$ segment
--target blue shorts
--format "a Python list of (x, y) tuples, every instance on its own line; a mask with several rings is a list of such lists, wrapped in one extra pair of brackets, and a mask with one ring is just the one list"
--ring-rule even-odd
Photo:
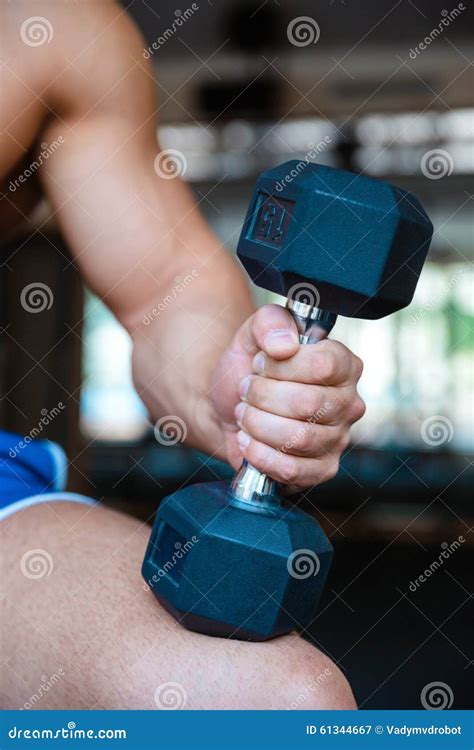
[(33, 440), (29, 436), (23, 437), (0, 429), (0, 522), (17, 511), (38, 503), (64, 500), (91, 505), (96, 504), (93, 500), (82, 495), (64, 492), (67, 482), (67, 459), (63, 450), (55, 443), (45, 440)]

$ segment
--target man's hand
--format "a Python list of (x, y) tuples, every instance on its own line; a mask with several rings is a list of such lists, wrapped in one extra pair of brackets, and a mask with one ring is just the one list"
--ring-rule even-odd
[(334, 477), (337, 472), (341, 454), (348, 444), (350, 426), (364, 415), (365, 405), (357, 391), (357, 384), (362, 372), (362, 361), (342, 344), (333, 340), (325, 340), (313, 345), (300, 346), (295, 324), (289, 312), (279, 305), (267, 305), (256, 312), (240, 327), (231, 344), (220, 359), (213, 378), (212, 401), (221, 419), (225, 437), (228, 460), (237, 469), (243, 456), (256, 468), (278, 481), (300, 488), (315, 485)]

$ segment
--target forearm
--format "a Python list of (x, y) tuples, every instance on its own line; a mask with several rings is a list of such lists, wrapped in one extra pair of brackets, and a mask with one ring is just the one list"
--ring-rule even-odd
[[(244, 273), (221, 244), (202, 216), (188, 187), (178, 179), (164, 180), (151, 169), (156, 148), (149, 137), (136, 137), (125, 145), (128, 134), (121, 131), (121, 124), (108, 121), (95, 125), (91, 134), (86, 123), (76, 127), (74, 144), (66, 152), (66, 144), (54, 157), (54, 176), (43, 174), (45, 186), (69, 242), (73, 255), (91, 288), (112, 310), (133, 338), (133, 370), (136, 386), (154, 421), (165, 415), (177, 415), (186, 422), (189, 444), (223, 457), (220, 429), (209, 399), (212, 373), (217, 361), (240, 325), (254, 311)], [(107, 138), (109, 157), (104, 159), (101, 144)]]
[(211, 385), (217, 362), (242, 323), (254, 310), (247, 283), (241, 270), (210, 231), (204, 242), (194, 246), (192, 251), (174, 253), (173, 274), (166, 285), (161, 285), (140, 312), (141, 317), (134, 320), (130, 331), (133, 342), (133, 372), (136, 388), (154, 420), (162, 416), (178, 416), (186, 425), (186, 440), (190, 445), (225, 459), (227, 454), (223, 443), (222, 428), (210, 398)]

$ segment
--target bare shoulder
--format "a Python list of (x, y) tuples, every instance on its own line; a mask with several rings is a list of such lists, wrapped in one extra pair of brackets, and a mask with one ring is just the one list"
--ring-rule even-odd
[(34, 91), (39, 94), (47, 106), (61, 114), (84, 112), (97, 105), (103, 107), (112, 106), (126, 92), (130, 99), (152, 85), (150, 70), (143, 54), (144, 42), (139, 31), (124, 7), (114, 0), (18, 0), (5, 10), (6, 30), (2, 44), (2, 53), (7, 55), (23, 80), (28, 79)]
[(101, 38), (104, 43), (118, 39), (133, 46), (139, 36), (124, 7), (116, 0), (15, 0), (15, 2), (1, 2), (1, 18), (2, 22), (0, 40), (2, 54), (11, 56), (16, 62), (24, 57), (44, 61), (49, 58), (52, 64), (57, 64), (62, 57), (70, 62)]

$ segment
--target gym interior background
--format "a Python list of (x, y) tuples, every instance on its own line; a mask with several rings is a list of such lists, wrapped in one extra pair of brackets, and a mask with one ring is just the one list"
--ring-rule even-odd
[[(472, 221), (474, 152), (472, 49), (466, 35), (473, 16), (466, 4), (448, 5), (442, 0), (343, 2), (204, 0), (178, 8), (169, 0), (126, 0), (145, 36), (160, 94), (161, 145), (184, 154), (187, 178), (205, 215), (233, 252), (255, 179), (262, 170), (289, 159), (307, 159), (380, 177), (416, 193), (435, 224), (434, 241), (411, 307), (380, 322), (339, 319), (333, 333), (366, 361), (361, 391), (369, 407), (333, 481), (305, 495), (305, 508), (316, 514), (335, 547), (335, 563), (311, 636), (347, 673), (361, 708), (419, 708), (423, 686), (436, 681), (447, 686), (455, 708), (473, 708), (472, 614), (473, 512), (468, 500), (472, 480), (473, 350)], [(149, 520), (161, 498), (184, 483), (230, 476), (228, 468), (186, 448), (158, 441), (130, 381), (130, 341), (108, 311), (83, 287), (53, 220), (44, 223), (48, 208), (43, 206), (30, 225), (11, 238), (1, 270), (3, 332), (1, 338), (2, 424), (25, 435), (61, 402), (69, 407), (55, 412), (45, 433), (66, 446), (71, 460), (71, 487)], [(28, 316), (18, 303), (19, 291), (29, 280), (46, 282), (54, 291), (55, 305), (40, 316)], [(259, 304), (270, 296), (254, 288)]]

